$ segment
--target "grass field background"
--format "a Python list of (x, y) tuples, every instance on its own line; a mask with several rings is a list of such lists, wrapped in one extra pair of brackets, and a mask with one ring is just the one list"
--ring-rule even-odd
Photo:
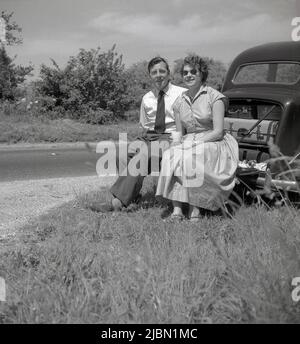
[(142, 200), (125, 211), (114, 213), (97, 213), (97, 205), (109, 198), (108, 190), (104, 189), (78, 196), (76, 200), (41, 217), (23, 229), (14, 242), (1, 242), (0, 265), (0, 274), (7, 282), (7, 302), (0, 303), (0, 323), (300, 323), (300, 305), (292, 300), (292, 279), (300, 274), (300, 220), (299, 211), (291, 207), (267, 208), (262, 204), (239, 208), (233, 218), (220, 214), (205, 214), (199, 223), (191, 223), (187, 220), (173, 224), (164, 218), (169, 212), (169, 203), (154, 198), (155, 181), (148, 176), (142, 191)]
[(138, 135), (138, 121), (127, 121), (125, 120), (115, 124), (97, 125), (88, 124), (69, 119), (58, 119), (52, 120), (39, 116), (33, 116), (27, 113), (18, 113), (7, 115), (0, 111), (0, 143), (6, 143), (10, 144), (19, 143), (68, 142), (96, 142), (102, 140), (106, 140), (111, 139), (116, 141), (119, 137), (119, 132), (127, 133), (129, 141)]

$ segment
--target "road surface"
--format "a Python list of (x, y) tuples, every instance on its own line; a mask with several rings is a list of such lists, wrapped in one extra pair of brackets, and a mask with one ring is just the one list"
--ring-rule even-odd
[(0, 151), (0, 182), (3, 182), (19, 180), (26, 180), (52, 178), (65, 177), (92, 176), (96, 176), (96, 163), (100, 155), (96, 154), (95, 150), (89, 150), (84, 148), (78, 149), (54, 149), (38, 150), (31, 148), (32, 149), (20, 150), (14, 150)]
[(19, 147), (0, 147), (0, 242), (16, 235), (24, 224), (49, 210), (73, 199), (80, 195), (93, 190), (101, 191), (103, 187), (109, 187), (114, 181), (116, 177), (98, 177), (96, 170), (96, 163), (100, 156), (95, 151), (95, 147), (92, 149), (83, 148), (84, 146), (72, 148), (62, 148), (66, 145), (51, 148), (47, 145), (43, 146), (37, 145), (29, 148)]

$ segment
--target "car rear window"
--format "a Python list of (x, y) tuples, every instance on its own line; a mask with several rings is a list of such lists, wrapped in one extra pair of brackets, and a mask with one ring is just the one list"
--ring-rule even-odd
[(300, 64), (296, 63), (284, 62), (269, 63), (265, 63), (249, 64), (240, 66), (232, 81), (236, 84), (267, 83), (290, 84), (295, 84), (299, 80), (300, 76)]

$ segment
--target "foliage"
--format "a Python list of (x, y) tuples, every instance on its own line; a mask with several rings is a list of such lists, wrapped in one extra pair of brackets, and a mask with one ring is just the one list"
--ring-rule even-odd
[(22, 43), (22, 39), (17, 36), (15, 32), (21, 32), (21, 28), (14, 22), (11, 23), (11, 18), (14, 13), (7, 14), (6, 12), (2, 12), (0, 17), (2, 17), (6, 23), (5, 32), (5, 42), (1, 42), (0, 47), (0, 101), (7, 100), (13, 100), (17, 97), (18, 93), (18, 87), (23, 84), (27, 76), (32, 72), (33, 68), (31, 65), (26, 67), (21, 66), (17, 66), (13, 63), (14, 59), (9, 56), (5, 48), (4, 43), (9, 45), (20, 44)]
[(108, 110), (104, 110), (100, 108), (99, 109), (90, 107), (91, 106), (82, 106), (83, 114), (80, 118), (80, 121), (85, 123), (94, 124), (103, 124), (110, 123), (114, 122), (115, 118), (113, 112)]
[(0, 16), (4, 21), (6, 25), (5, 26), (5, 42), (1, 42), (10, 45), (22, 44), (22, 38), (18, 35), (20, 34), (22, 30), (16, 22), (11, 22), (11, 19), (14, 13), (13, 12), (9, 13), (2, 11)]
[(16, 98), (18, 86), (22, 84), (25, 80), (28, 75), (32, 72), (33, 68), (32, 66), (22, 67), (24, 66), (15, 66), (12, 59), (8, 55), (3, 45), (0, 49), (0, 100), (4, 100), (6, 99), (13, 100)]
[(126, 120), (130, 122), (139, 123), (140, 114), (139, 107), (135, 107), (135, 109), (133, 104), (133, 108), (127, 111), (126, 110), (125, 116), (124, 116)]
[[(89, 119), (90, 124), (83, 123), (86, 119), (79, 120), (66, 119), (62, 108), (58, 106), (53, 106), (54, 103), (51, 97), (45, 97), (28, 103), (27, 101), (11, 102), (8, 101), (0, 103), (0, 143), (16, 143), (23, 142), (30, 143), (53, 142), (95, 142), (103, 140), (118, 140), (120, 132), (126, 132), (128, 136), (128, 140), (133, 140), (138, 134), (138, 122), (121, 121), (116, 124), (108, 124), (107, 121), (103, 124), (92, 125), (92, 123), (99, 123), (98, 116), (103, 114), (103, 118), (109, 117), (111, 113), (104, 110), (95, 112), (94, 117), (90, 114)], [(48, 110), (42, 111), (47, 108), (44, 103), (48, 104)], [(52, 110), (50, 108), (52, 103)]]
[(151, 87), (151, 81), (150, 81), (147, 69), (148, 61), (142, 61), (132, 64), (125, 72), (126, 78), (128, 86), (128, 98), (131, 102), (131, 107), (134, 109), (139, 108), (140, 106), (143, 95), (149, 91)]
[(40, 71), (40, 79), (37, 83), (37, 90), (40, 95), (52, 97), (55, 101), (55, 106), (61, 106), (72, 118), (83, 119), (91, 123), (103, 123), (110, 119), (122, 117), (129, 106), (129, 101), (126, 96), (127, 90), (127, 86), (122, 56), (115, 52), (115, 46), (106, 52), (101, 52), (100, 48), (88, 50), (81, 49), (77, 56), (70, 57), (66, 67), (62, 70), (53, 59), (53, 67), (49, 67), (43, 64)]

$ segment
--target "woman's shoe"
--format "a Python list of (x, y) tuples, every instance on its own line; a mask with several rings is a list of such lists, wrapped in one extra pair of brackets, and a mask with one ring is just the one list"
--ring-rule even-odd
[(200, 209), (198, 207), (190, 205), (189, 210), (189, 220), (192, 222), (197, 222), (199, 221), (201, 217), (200, 213)]
[(184, 215), (182, 214), (171, 214), (169, 217), (164, 220), (164, 221), (169, 222), (180, 222), (184, 219)]
[(191, 216), (189, 220), (191, 222), (195, 222), (193, 223), (198, 222), (199, 222), (201, 218), (201, 216), (199, 215), (195, 216)]
[(184, 219), (184, 215), (182, 214), (171, 214), (170, 218), (174, 219), (183, 220)]

